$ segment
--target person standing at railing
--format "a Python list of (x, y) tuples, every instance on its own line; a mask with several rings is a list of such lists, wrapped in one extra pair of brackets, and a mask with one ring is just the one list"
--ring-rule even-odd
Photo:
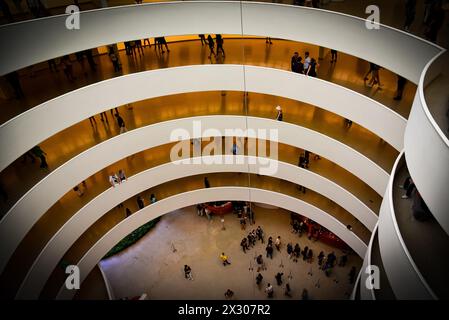
[(111, 186), (115, 188), (119, 183), (119, 179), (117, 175), (113, 172), (111, 172), (109, 176), (109, 182), (111, 185)]
[(276, 108), (277, 112), (276, 120), (279, 121), (283, 121), (283, 114), (281, 106), (278, 105)]
[(304, 74), (306, 74), (308, 69), (309, 69), (309, 66), (311, 62), (311, 58), (308, 51), (306, 51), (305, 54), (304, 62), (303, 66), (303, 70)]
[(303, 69), (304, 69), (302, 61), (302, 57), (300, 57), (298, 52), (295, 52), (291, 59), (291, 71), (297, 73), (303, 73)]
[(200, 34), (197, 36), (199, 36), (202, 47), (204, 45), (207, 45), (207, 42), (204, 34)]
[(319, 66), (319, 65), (313, 57), (310, 62), (307, 70), (305, 74), (312, 77), (316, 77), (317, 75), (316, 71)]

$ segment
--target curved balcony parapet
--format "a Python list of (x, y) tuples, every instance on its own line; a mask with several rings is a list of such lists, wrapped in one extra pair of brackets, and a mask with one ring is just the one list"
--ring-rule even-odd
[[(1, 64), (0, 75), (46, 60), (79, 51), (113, 43), (159, 36), (209, 34), (234, 34), (268, 36), (311, 43), (331, 48), (366, 59), (402, 75), (416, 84), (425, 65), (441, 48), (429, 42), (399, 30), (383, 25), (378, 29), (367, 29), (365, 19), (325, 10), (298, 6), (252, 2), (218, 1), (184, 1), (180, 2), (153, 3), (106, 8), (80, 12), (80, 29), (70, 29), (66, 27), (67, 14), (43, 18), (0, 26), (0, 38), (8, 42), (10, 50), (1, 50), (0, 55)], [(347, 41), (349, 33), (352, 41)], [(397, 60), (390, 57), (402, 57)]]

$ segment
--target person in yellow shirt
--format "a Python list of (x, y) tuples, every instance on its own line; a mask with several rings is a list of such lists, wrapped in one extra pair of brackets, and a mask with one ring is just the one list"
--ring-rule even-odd
[(224, 266), (226, 266), (228, 263), (229, 265), (232, 264), (228, 261), (228, 257), (224, 254), (224, 252), (220, 255), (220, 259), (221, 259)]

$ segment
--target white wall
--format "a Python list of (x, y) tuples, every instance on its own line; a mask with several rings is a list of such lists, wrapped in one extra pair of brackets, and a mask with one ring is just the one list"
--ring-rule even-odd
[[(76, 265), (80, 268), (81, 280), (84, 280), (95, 265), (115, 244), (132, 231), (141, 225), (157, 217), (181, 208), (198, 203), (233, 199), (235, 200), (261, 202), (277, 206), (303, 215), (315, 221), (333, 232), (350, 246), (359, 256), (363, 257), (367, 248), (366, 244), (353, 233), (347, 229), (345, 225), (321, 210), (307, 203), (295, 198), (282, 194), (276, 192), (252, 188), (236, 187), (221, 187), (215, 188), (203, 189), (184, 193), (161, 200), (152, 205), (148, 206), (132, 215), (117, 225), (105, 234), (81, 259)], [(59, 299), (68, 299), (72, 298), (74, 294), (74, 290), (66, 290), (64, 286), (60, 291), (57, 297)]]
[(170, 142), (170, 134), (174, 129), (185, 128), (193, 137), (192, 120), (201, 120), (203, 131), (209, 128), (215, 128), (226, 134), (225, 129), (232, 128), (239, 128), (243, 130), (247, 127), (255, 129), (279, 129), (279, 142), (308, 150), (329, 159), (358, 177), (373, 188), (378, 194), (383, 194), (388, 180), (388, 174), (373, 162), (353, 149), (327, 136), (305, 128), (279, 121), (241, 116), (204, 116), (169, 121), (147, 126), (124, 133), (99, 144), (73, 158), (69, 161), (53, 171), (37, 184), (18, 201), (7, 213), (0, 222), (0, 257), (0, 271), (2, 271), (13, 252), (28, 231), (51, 206), (76, 184), (111, 164), (128, 156), (147, 149)]
[[(368, 274), (365, 271), (368, 266), (372, 265), (371, 257), (373, 244), (373, 241), (377, 241), (377, 224), (373, 232), (372, 232), (370, 241), (364, 258), (362, 268), (361, 266), (359, 281), (355, 284), (360, 286), (360, 300), (376, 300), (374, 290), (372, 289), (367, 289), (366, 282), (368, 278)], [(355, 293), (356, 288), (354, 288)]]
[(0, 27), (0, 38), (6, 41), (10, 50), (0, 51), (0, 75), (46, 60), (85, 49), (128, 40), (139, 39), (158, 36), (207, 34), (212, 33), (269, 36), (315, 44), (341, 51), (373, 62), (404, 76), (413, 82), (417, 83), (422, 70), (429, 59), (439, 51), (439, 47), (407, 33), (384, 26), (377, 30), (368, 30), (363, 19), (329, 11), (295, 6), (289, 6), (265, 3), (245, 2), (193, 1), (188, 2), (154, 3), (135, 6), (114, 7), (80, 12), (80, 30), (68, 30), (65, 25), (66, 15), (56, 16), (22, 22)]
[(348, 118), (372, 131), (397, 149), (401, 151), (406, 120), (390, 109), (367, 97), (335, 84), (318, 79), (299, 75), (286, 71), (262, 67), (234, 65), (199, 65), (147, 71), (114, 78), (93, 84), (73, 91), (48, 101), (21, 114), (0, 126), (0, 146), (4, 146), (0, 155), (0, 171), (40, 142), (88, 117), (109, 109), (112, 107), (146, 99), (173, 94), (202, 91), (225, 90), (244, 91), (244, 77), (246, 77), (247, 91), (270, 94), (306, 102)]
[(435, 296), (421, 275), (408, 251), (400, 233), (395, 216), (392, 194), (395, 173), (402, 157), (403, 160), (403, 152), (396, 162), (381, 206), (378, 225), (378, 232), (379, 246), (381, 257), (388, 280), (392, 288), (397, 299), (402, 300), (412, 299), (422, 300), (435, 298)]
[[(418, 93), (415, 97), (405, 133), (404, 145), (405, 147), (405, 156), (410, 174), (413, 179), (415, 184), (426, 204), (445, 232), (449, 234), (449, 200), (447, 188), (447, 184), (449, 180), (449, 141), (432, 116), (426, 104), (423, 90), (426, 74), (423, 73), (418, 89)], [(432, 67), (431, 78), (435, 73)]]
[[(27, 274), (17, 295), (19, 298), (36, 299), (53, 270), (65, 253), (88, 228), (103, 215), (124, 201), (150, 188), (163, 183), (189, 176), (218, 172), (243, 172), (260, 173), (259, 168), (269, 166), (260, 160), (269, 159), (262, 158), (242, 156), (242, 164), (214, 164), (210, 165), (198, 164), (180, 164), (168, 163), (144, 171), (128, 178), (126, 183), (116, 188), (109, 188), (88, 203), (68, 220), (48, 242), (34, 262)], [(377, 222), (377, 215), (356, 197), (335, 183), (319, 175), (291, 164), (274, 160), (269, 160), (272, 166), (279, 168), (273, 176), (280, 179), (302, 185), (317, 192), (330, 199), (348, 211), (371, 231)], [(218, 160), (221, 156), (210, 156), (202, 158), (206, 161)], [(236, 158), (232, 156), (225, 157), (234, 163)]]

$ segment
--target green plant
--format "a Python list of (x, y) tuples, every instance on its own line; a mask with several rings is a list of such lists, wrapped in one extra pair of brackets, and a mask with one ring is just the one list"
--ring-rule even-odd
[(120, 252), (129, 247), (135, 243), (140, 239), (150, 230), (155, 226), (160, 219), (159, 217), (155, 219), (148, 222), (136, 229), (125, 237), (112, 248), (102, 259), (105, 259), (110, 257)]

